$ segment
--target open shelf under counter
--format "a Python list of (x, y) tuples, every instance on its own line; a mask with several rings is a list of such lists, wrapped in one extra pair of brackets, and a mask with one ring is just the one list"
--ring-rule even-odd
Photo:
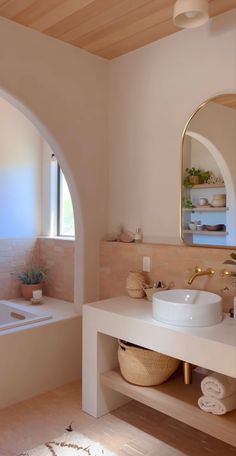
[(182, 231), (184, 232), (182, 233), (187, 234), (197, 235), (214, 236), (220, 236), (222, 237), (227, 235), (229, 233), (225, 231), (219, 231), (201, 230), (186, 230), (188, 229)]
[(193, 382), (189, 385), (185, 385), (181, 376), (172, 377), (171, 379), (161, 385), (153, 387), (146, 387), (133, 385), (124, 380), (118, 369), (114, 369), (101, 374), (101, 383), (112, 390), (127, 396), (178, 420), (214, 437), (222, 440), (236, 447), (236, 410), (223, 416), (216, 416), (202, 411), (197, 404), (198, 399), (201, 395), (200, 383), (203, 377), (194, 371), (193, 376)]
[(132, 343), (167, 355), (182, 361), (236, 378), (236, 321), (225, 314), (219, 324), (208, 327), (179, 327), (162, 323), (153, 319), (152, 312), (152, 303), (143, 299), (136, 299), (125, 296), (119, 296), (84, 305), (83, 316), (83, 389), (82, 410), (95, 417), (101, 416), (121, 406), (132, 398), (137, 400), (198, 429), (226, 442), (236, 446), (233, 440), (233, 428), (236, 424), (236, 412), (220, 417), (206, 414), (199, 409), (196, 402), (201, 393), (199, 385), (200, 377), (191, 385), (184, 386), (181, 378), (172, 379), (160, 386), (153, 388), (140, 387), (129, 384), (115, 370), (118, 366), (118, 344), (117, 339), (122, 339)]

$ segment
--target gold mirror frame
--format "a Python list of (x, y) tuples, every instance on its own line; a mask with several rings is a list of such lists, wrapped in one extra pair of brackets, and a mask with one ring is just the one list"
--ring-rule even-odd
[[(186, 124), (183, 131), (181, 141), (181, 170), (180, 174), (181, 178), (180, 185), (180, 208), (179, 212), (180, 212), (179, 222), (180, 238), (182, 242), (185, 246), (196, 247), (212, 248), (227, 249), (231, 250), (236, 248), (236, 245), (223, 245), (197, 244), (190, 244), (185, 241), (183, 237), (183, 227), (182, 220), (183, 200), (182, 202), (183, 194), (183, 180), (184, 176), (183, 169), (183, 164), (184, 142), (186, 132), (192, 120), (199, 111), (203, 108), (210, 102), (221, 99), (220, 104), (236, 109), (236, 93), (228, 92), (230, 93), (222, 93), (208, 99), (201, 103), (198, 107), (192, 114)], [(231, 102), (227, 99), (232, 98)]]

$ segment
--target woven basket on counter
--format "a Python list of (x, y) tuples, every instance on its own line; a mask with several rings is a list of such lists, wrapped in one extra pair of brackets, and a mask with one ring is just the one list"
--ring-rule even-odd
[(127, 277), (126, 282), (126, 287), (128, 295), (133, 298), (143, 298), (145, 295), (143, 288), (145, 283), (145, 278), (142, 272), (136, 271), (130, 271)]
[(118, 357), (121, 373), (124, 378), (130, 383), (141, 386), (149, 386), (158, 385), (164, 382), (175, 372), (181, 362), (176, 359), (160, 353), (119, 340)]

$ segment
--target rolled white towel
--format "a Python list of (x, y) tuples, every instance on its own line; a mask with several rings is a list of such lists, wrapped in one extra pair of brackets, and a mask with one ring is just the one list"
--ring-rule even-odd
[(231, 395), (236, 392), (236, 379), (231, 377), (226, 376), (219, 373), (212, 373), (203, 379), (201, 383), (201, 388), (203, 395), (213, 398), (222, 399), (227, 397)]
[(236, 409), (236, 393), (234, 393), (226, 398), (219, 400), (215, 398), (208, 397), (203, 395), (198, 400), (198, 404), (201, 409), (206, 412), (211, 413), (215, 415), (223, 415), (235, 409)]

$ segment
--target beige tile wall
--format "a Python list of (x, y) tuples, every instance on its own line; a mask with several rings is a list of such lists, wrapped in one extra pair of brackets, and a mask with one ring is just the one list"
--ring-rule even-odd
[(32, 264), (38, 262), (39, 258), (39, 245), (37, 239), (33, 238), (31, 239), (0, 239), (0, 299), (9, 299), (16, 298), (21, 296), (19, 282), (16, 278), (12, 273), (20, 272)]
[(68, 240), (48, 238), (38, 238), (40, 261), (47, 269), (47, 279), (44, 292), (48, 296), (54, 297), (72, 302), (74, 299), (74, 240)]
[[(223, 296), (224, 308), (227, 311), (232, 305), (233, 298), (236, 294), (236, 282), (230, 278), (224, 279), (220, 277), (220, 270), (225, 269), (234, 270), (234, 266), (223, 265), (223, 261), (229, 259), (229, 255), (233, 250), (236, 254), (236, 249), (212, 248), (151, 244), (144, 243), (140, 244), (131, 243), (127, 244), (116, 242), (109, 242), (105, 241), (101, 243), (100, 256), (100, 298), (102, 299), (127, 294), (125, 286), (126, 278), (129, 271), (134, 270), (142, 270), (142, 260), (143, 256), (149, 256), (151, 260), (151, 273), (146, 274), (147, 282), (151, 283), (159, 281), (163, 281), (167, 284), (171, 284), (175, 288), (191, 288), (203, 289), (215, 292)], [(215, 271), (215, 275), (210, 278), (206, 276), (196, 278), (191, 286), (188, 286), (187, 282), (192, 273), (195, 266), (205, 268), (212, 267)], [(230, 290), (223, 290), (226, 286)]]
[(21, 297), (19, 282), (11, 273), (20, 272), (33, 264), (43, 264), (47, 269), (48, 279), (44, 287), (44, 293), (49, 296), (73, 302), (74, 298), (74, 240), (49, 239), (43, 238), (35, 239), (0, 239), (0, 299), (11, 299)]

